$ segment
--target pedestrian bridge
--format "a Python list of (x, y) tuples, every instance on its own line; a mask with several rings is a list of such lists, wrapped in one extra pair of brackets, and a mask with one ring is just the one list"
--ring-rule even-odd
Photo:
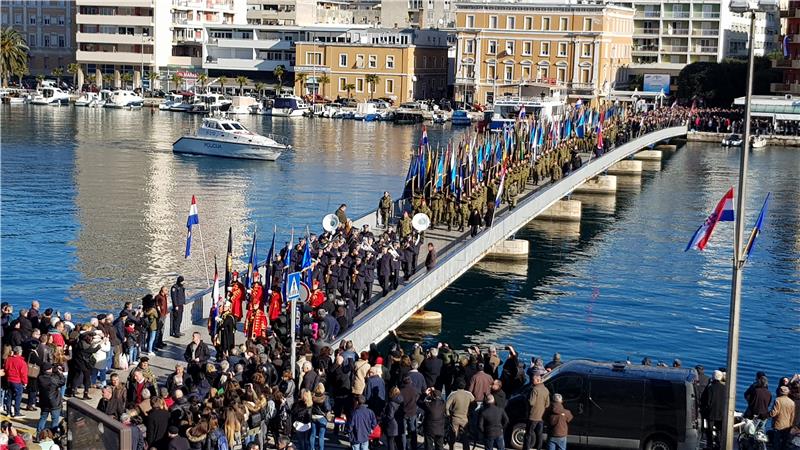
[[(518, 198), (518, 205), (512, 212), (504, 205), (496, 211), (492, 227), (482, 230), (475, 238), (470, 238), (468, 231), (460, 232), (435, 229), (426, 231), (419, 261), (423, 267), (409, 280), (383, 298), (379, 297), (381, 288), (375, 283), (372, 304), (355, 317), (353, 326), (341, 334), (333, 344), (337, 345), (342, 340), (352, 340), (356, 349), (365, 349), (373, 342), (379, 342), (484, 257), (498, 244), (507, 239), (548, 208), (586, 182), (607, 171), (610, 167), (649, 146), (688, 134), (685, 125), (651, 132), (638, 137), (609, 151), (600, 157), (586, 158), (583, 166), (555, 183), (538, 186), (529, 183)], [(186, 331), (207, 318), (211, 303), (210, 289), (206, 289), (188, 298), (184, 313), (183, 327)], [(437, 250), (437, 266), (429, 272), (424, 269), (424, 261), (427, 250), (424, 245), (431, 241)], [(352, 222), (358, 227), (366, 224), (375, 230), (379, 229), (375, 210)], [(396, 211), (402, 210), (402, 201)]]

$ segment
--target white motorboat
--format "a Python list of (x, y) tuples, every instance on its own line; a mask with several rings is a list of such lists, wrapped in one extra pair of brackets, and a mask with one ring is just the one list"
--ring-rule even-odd
[(189, 112), (196, 114), (212, 114), (218, 112), (226, 112), (230, 109), (232, 102), (221, 94), (210, 93), (206, 94), (200, 94), (195, 96), (195, 99)]
[(243, 114), (250, 114), (252, 107), (258, 104), (257, 99), (249, 96), (234, 96), (231, 100), (231, 105), (227, 112), (232, 115)]
[(59, 88), (52, 86), (45, 86), (38, 90), (31, 101), (32, 104), (45, 105), (69, 105), (69, 94)]
[(274, 99), (271, 114), (272, 116), (281, 117), (302, 117), (306, 112), (310, 110), (309, 106), (302, 98), (291, 95), (284, 95)]
[(292, 147), (283, 139), (272, 135), (264, 136), (249, 131), (239, 121), (214, 117), (204, 118), (200, 128), (192, 135), (186, 135), (177, 140), (173, 145), (173, 152), (178, 153), (202, 155), (232, 158), (263, 160), (274, 161), (280, 156), (281, 152)]
[(114, 108), (138, 108), (143, 106), (143, 98), (132, 91), (120, 89), (112, 92), (108, 100), (104, 105), (105, 107)]
[(742, 137), (737, 134), (730, 134), (722, 139), (721, 143), (723, 147), (724, 146), (736, 147), (742, 145)]
[(93, 92), (84, 92), (79, 98), (75, 100), (75, 106), (82, 107), (88, 107), (94, 103), (99, 101), (100, 97), (99, 93)]
[(751, 148), (756, 149), (763, 148), (767, 146), (767, 139), (762, 136), (757, 136), (753, 136), (751, 140)]
[(15, 105), (24, 104), (30, 101), (30, 95), (26, 92), (20, 89), (0, 89), (0, 103)]
[(172, 111), (188, 111), (191, 107), (191, 101), (181, 93), (171, 93), (166, 96), (164, 100), (159, 106), (159, 110)]

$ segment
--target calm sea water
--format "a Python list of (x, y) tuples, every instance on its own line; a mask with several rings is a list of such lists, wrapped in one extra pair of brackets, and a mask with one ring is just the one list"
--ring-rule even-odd
[[(192, 259), (184, 260), (185, 222), (191, 195), (198, 196), (202, 238), (212, 274), (215, 254), (223, 265), (227, 227), (233, 226), (236, 251), (244, 267), (252, 232), (257, 228), (261, 257), (265, 258), (273, 228), (277, 226), (279, 245), (288, 240), (292, 231), (319, 230), (321, 218), (344, 202), (354, 217), (375, 207), (383, 190), (400, 193), (412, 146), (418, 141), (420, 129), (379, 123), (242, 116), (243, 123), (257, 132), (285, 134), (295, 147), (274, 164), (171, 154), (171, 142), (198, 125), (200, 117), (168, 112), (125, 111), (4, 105), (0, 110), (2, 222), (0, 296), (20, 308), (36, 297), (46, 306), (83, 315), (116, 308), (125, 299), (135, 299), (184, 273), (191, 286), (205, 286), (200, 235), (195, 233)], [(531, 241), (531, 255), (526, 264), (479, 264), (434, 300), (430, 308), (444, 313), (443, 333), (428, 338), (456, 344), (513, 345), (524, 354), (545, 356), (559, 350), (566, 358), (582, 357), (639, 361), (642, 357), (718, 367), (724, 362), (730, 286), (732, 223), (720, 224), (707, 252), (682, 252), (688, 239), (725, 190), (736, 184), (738, 153), (712, 145), (690, 145), (673, 154), (667, 154), (661, 171), (645, 173), (641, 178), (620, 180), (621, 190), (616, 197), (584, 197), (583, 222), (571, 225), (534, 222), (517, 236)], [(759, 368), (773, 377), (800, 371), (800, 184), (800, 149), (768, 148), (751, 154), (749, 209), (749, 228), (767, 191), (774, 192), (768, 222), (745, 273), (742, 315), (742, 376), (747, 382)], [(453, 134), (449, 128), (430, 127), (431, 143), (444, 142)]]

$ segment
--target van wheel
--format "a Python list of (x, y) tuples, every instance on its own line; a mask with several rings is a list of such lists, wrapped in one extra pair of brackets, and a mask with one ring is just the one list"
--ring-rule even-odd
[(655, 436), (648, 441), (644, 448), (646, 450), (675, 450), (676, 446), (671, 440), (663, 436)]
[(515, 450), (522, 450), (524, 445), (526, 426), (526, 422), (521, 422), (514, 425), (511, 429), (507, 446)]

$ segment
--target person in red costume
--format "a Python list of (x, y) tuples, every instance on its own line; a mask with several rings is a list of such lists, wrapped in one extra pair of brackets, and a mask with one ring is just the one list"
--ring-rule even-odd
[(263, 306), (263, 287), (261, 282), (259, 273), (256, 270), (253, 274), (254, 281), (251, 288), (249, 298), (249, 305), (252, 305), (255, 300), (258, 300), (259, 307)]
[(310, 305), (316, 310), (318, 308), (326, 301), (326, 297), (323, 291), (319, 287), (319, 281), (314, 280), (313, 283), (313, 290), (309, 298)]
[(278, 290), (274, 290), (271, 295), (268, 313), (269, 315), (269, 319), (272, 323), (277, 320), (281, 313), (282, 307), (282, 299), (280, 294)]
[(231, 304), (231, 314), (236, 318), (237, 322), (240, 321), (243, 316), (243, 303), (245, 295), (245, 290), (243, 284), (238, 279), (238, 272), (233, 272), (233, 280), (229, 295)]
[(245, 334), (249, 339), (258, 340), (265, 337), (268, 324), (267, 317), (261, 306), (261, 301), (257, 298), (253, 298), (250, 303), (245, 322)]

